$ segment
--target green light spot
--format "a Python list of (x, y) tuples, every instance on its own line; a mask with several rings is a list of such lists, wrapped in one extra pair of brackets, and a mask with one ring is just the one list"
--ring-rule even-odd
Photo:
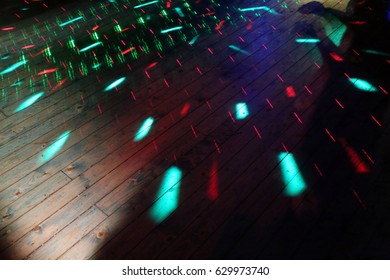
[(14, 111), (15, 113), (23, 110), (35, 103), (44, 93), (45, 92), (40, 92), (30, 97), (18, 106)]
[(157, 223), (160, 223), (164, 220), (177, 208), (179, 201), (180, 182), (182, 177), (182, 172), (177, 166), (173, 166), (166, 171), (161, 185), (159, 190), (157, 194), (157, 200), (153, 206), (150, 213), (151, 218)]
[(45, 149), (42, 155), (41, 162), (45, 162), (51, 159), (52, 158), (59, 152), (66, 142), (70, 134), (70, 131), (66, 131), (60, 136), (49, 146)]
[(237, 103), (236, 106), (236, 119), (245, 119), (248, 115), (249, 117), (249, 111), (247, 107), (246, 103)]
[(356, 78), (350, 78), (349, 80), (354, 86), (360, 90), (365, 91), (371, 92), (375, 92), (379, 90), (378, 89), (370, 83), (364, 80)]
[(143, 122), (141, 126), (138, 130), (134, 138), (134, 142), (135, 142), (139, 141), (143, 139), (147, 136), (151, 129), (154, 122), (154, 119), (151, 117), (149, 117)]
[(282, 174), (282, 179), (285, 186), (286, 186), (285, 191), (286, 196), (297, 196), (303, 193), (306, 188), (306, 184), (301, 174), (293, 155), (289, 153), (284, 152), (279, 154), (279, 160), (281, 161), (280, 166)]

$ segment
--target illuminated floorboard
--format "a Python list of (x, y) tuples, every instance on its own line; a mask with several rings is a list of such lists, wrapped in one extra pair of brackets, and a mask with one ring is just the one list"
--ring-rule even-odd
[[(138, 3), (121, 0), (106, 6), (95, 0), (89, 6), (73, 2), (63, 7), (55, 6), (46, 13), (10, 22), (0, 26), (0, 38), (3, 47), (0, 58), (0, 213), (0, 257), (16, 259), (102, 259), (315, 258), (389, 258), (390, 241), (383, 240), (388, 201), (386, 162), (389, 155), (388, 122), (389, 117), (387, 72), (389, 64), (385, 56), (361, 52), (357, 45), (349, 55), (337, 47), (329, 37), (344, 33), (346, 27), (335, 19), (325, 33), (313, 33), (309, 25), (326, 24), (328, 16), (303, 15), (295, 1), (254, 1), (216, 5), (208, 0), (186, 8), (181, 4), (168, 8), (156, 1)], [(297, 193), (289, 191), (298, 179), (306, 184)], [(326, 8), (345, 9), (334, 1), (324, 1)], [(279, 154), (295, 162), (286, 166)], [(297, 40), (314, 39), (312, 43), (297, 43)], [(359, 173), (359, 164), (364, 166), (364, 172)]]

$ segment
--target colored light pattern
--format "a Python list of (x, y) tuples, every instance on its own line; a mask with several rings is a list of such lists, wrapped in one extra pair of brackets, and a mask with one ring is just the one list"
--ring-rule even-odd
[(115, 81), (108, 86), (106, 87), (104, 91), (109, 91), (115, 88), (124, 82), (126, 78), (125, 77), (121, 77), (123, 78), (120, 78)]
[(282, 175), (282, 179), (285, 186), (284, 193), (288, 196), (299, 196), (304, 192), (306, 188), (306, 184), (301, 174), (298, 166), (293, 155), (290, 153), (283, 152), (279, 154), (278, 158), (280, 162), (280, 167)]
[(230, 48), (234, 50), (249, 56), (250, 54), (250, 53), (244, 50), (243, 50), (240, 48), (234, 45), (229, 45), (229, 49)]
[(249, 116), (249, 111), (247, 106), (246, 103), (237, 103), (235, 107), (236, 109), (236, 119), (240, 120), (243, 119), (244, 119)]
[(66, 22), (59, 24), (60, 27), (63, 27), (70, 24), (80, 20), (84, 18), (81, 16), (76, 18), (75, 18)]
[(154, 120), (151, 116), (144, 121), (135, 135), (134, 140), (135, 142), (139, 141), (143, 139), (147, 136), (151, 129), (154, 122)]
[(23, 110), (32, 105), (40, 98), (44, 95), (44, 92), (39, 92), (41, 93), (34, 94), (34, 95), (30, 97), (19, 105), (14, 111), (14, 112), (18, 112)]
[(182, 26), (176, 26), (178, 27), (168, 28), (170, 29), (161, 30), (161, 34), (169, 33), (170, 32), (179, 30), (183, 28)]
[(42, 156), (40, 160), (40, 162), (45, 162), (50, 160), (51, 159), (60, 151), (67, 141), (70, 135), (70, 131), (66, 131), (61, 135), (50, 145), (43, 151)]
[(358, 89), (363, 91), (372, 92), (377, 92), (378, 90), (377, 88), (367, 81), (362, 79), (356, 78), (349, 78), (349, 81)]
[(329, 15), (326, 19), (330, 19), (324, 24), (324, 28), (326, 36), (338, 47), (340, 47), (345, 33), (347, 29), (346, 25), (344, 24), (338, 19), (334, 16), (330, 17)]
[(160, 2), (157, 0), (155, 1), (153, 1), (138, 5), (133, 7), (135, 9), (141, 8), (147, 6)]
[(279, 15), (279, 13), (275, 10), (266, 6), (256, 6), (258, 7), (241, 8), (237, 9), (242, 12), (253, 11), (263, 10), (275, 15)]
[(3, 75), (11, 72), (24, 65), (28, 62), (27, 60), (23, 60), (21, 61), (16, 63), (7, 68), (1, 72), (0, 71), (0, 75)]
[(94, 43), (80, 50), (80, 53), (87, 51), (98, 46), (102, 45), (102, 42), (98, 42)]
[(319, 39), (309, 38), (300, 38), (295, 40), (297, 41), (295, 42), (300, 43), (308, 43), (312, 44), (319, 43), (320, 41)]
[(165, 172), (164, 177), (158, 192), (156, 196), (157, 201), (154, 203), (152, 208), (150, 212), (150, 216), (155, 223), (160, 223), (164, 220), (177, 208), (179, 201), (180, 189), (180, 185), (182, 177), (182, 172), (177, 166), (172, 166)]

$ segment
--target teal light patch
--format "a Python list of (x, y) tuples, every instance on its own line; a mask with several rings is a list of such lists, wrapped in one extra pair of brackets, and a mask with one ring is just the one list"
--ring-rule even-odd
[(338, 47), (340, 47), (343, 37), (347, 29), (346, 25), (344, 24), (338, 19), (334, 16), (330, 14), (326, 14), (324, 18), (325, 18), (326, 21), (324, 25), (324, 28), (326, 36)]
[(296, 39), (296, 42), (299, 43), (319, 43), (320, 41), (319, 39), (307, 38), (299, 38), (301, 39)]
[(236, 119), (244, 119), (249, 116), (249, 111), (247, 107), (246, 103), (237, 103), (236, 106)]
[(297, 196), (303, 193), (306, 188), (306, 184), (301, 174), (297, 164), (293, 155), (289, 153), (284, 152), (279, 154), (279, 160), (281, 161), (280, 166), (282, 174), (282, 178), (283, 182), (286, 187), (285, 190), (285, 194), (288, 196)]
[(179, 201), (180, 182), (182, 177), (182, 173), (180, 169), (176, 166), (172, 166), (166, 171), (161, 185), (159, 190), (157, 194), (157, 200), (153, 206), (150, 213), (151, 218), (157, 223), (160, 223), (164, 220), (177, 208)]
[(175, 7), (175, 10), (180, 17), (185, 17), (180, 7)]
[(80, 50), (80, 52), (84, 52), (100, 45), (102, 45), (102, 44), (101, 42), (97, 42), (95, 43), (90, 45)]
[(119, 79), (114, 82), (108, 86), (106, 87), (104, 91), (108, 91), (113, 89), (125, 81), (125, 79), (127, 78), (123, 77)]
[(70, 131), (66, 131), (60, 136), (49, 146), (44, 150), (42, 155), (41, 162), (45, 162), (51, 159), (52, 158), (59, 152), (66, 142), (70, 134)]
[(11, 72), (24, 65), (28, 62), (27, 60), (23, 60), (23, 61), (18, 62), (12, 65), (6, 69), (1, 72), (0, 71), (0, 75), (3, 75)]
[(234, 45), (229, 45), (229, 49), (230, 48), (234, 50), (249, 56), (250, 54), (250, 53), (244, 50), (243, 50), (240, 48)]
[(143, 7), (154, 4), (160, 2), (158, 0), (157, 1), (153, 1), (138, 5), (133, 7), (135, 9)]
[(196, 42), (199, 37), (199, 35), (197, 35), (188, 43), (191, 45), (192, 45)]
[(61, 27), (62, 27), (70, 24), (79, 20), (83, 19), (83, 17), (81, 16), (79, 17), (78, 17), (68, 21), (58, 25), (60, 26)]
[(160, 33), (163, 34), (168, 33), (170, 32), (179, 30), (183, 28), (182, 26), (179, 26), (175, 27), (169, 29), (163, 30), (162, 29)]
[(263, 10), (275, 15), (279, 15), (279, 13), (275, 10), (266, 6), (256, 6), (258, 7), (241, 8), (237, 9), (241, 12), (254, 11)]
[(377, 92), (378, 90), (377, 88), (367, 81), (361, 79), (355, 78), (349, 78), (349, 81), (358, 89), (364, 91), (373, 92)]
[(143, 139), (147, 136), (151, 129), (154, 122), (154, 119), (151, 117), (149, 117), (143, 122), (141, 126), (138, 130), (134, 138), (135, 143), (136, 142), (139, 141)]
[(14, 111), (15, 113), (23, 110), (35, 103), (44, 93), (45, 92), (39, 92), (41, 93), (34, 94), (34, 95), (30, 97), (18, 106)]

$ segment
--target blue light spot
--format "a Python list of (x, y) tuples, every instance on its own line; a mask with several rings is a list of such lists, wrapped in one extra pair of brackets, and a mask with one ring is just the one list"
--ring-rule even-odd
[(157, 200), (153, 206), (150, 213), (151, 218), (157, 223), (159, 223), (166, 219), (177, 207), (179, 202), (180, 181), (182, 177), (182, 172), (177, 166), (173, 166), (166, 171), (161, 185), (159, 190), (157, 194)]
[(149, 117), (143, 122), (141, 126), (138, 130), (135, 136), (134, 140), (135, 142), (139, 141), (143, 139), (147, 136), (151, 129), (154, 122), (154, 119), (151, 117)]
[(349, 78), (349, 80), (354, 86), (360, 90), (365, 91), (371, 92), (375, 92), (379, 90), (370, 83), (364, 80), (356, 78)]
[(21, 66), (26, 64), (27, 62), (27, 60), (23, 60), (23, 61), (18, 62), (12, 65), (6, 69), (1, 72), (0, 71), (0, 75), (3, 75), (11, 72), (15, 70)]
[(293, 155), (289, 153), (284, 152), (279, 154), (279, 160), (281, 161), (280, 166), (282, 174), (282, 178), (283, 182), (286, 187), (285, 190), (285, 194), (288, 196), (297, 196), (303, 193), (306, 188), (306, 184), (301, 174)]
[(45, 92), (40, 92), (30, 97), (18, 106), (14, 111), (15, 113), (23, 110), (35, 103), (44, 93)]
[(51, 159), (52, 158), (59, 152), (66, 142), (70, 134), (70, 131), (66, 131), (55, 140), (55, 142), (54, 142), (44, 150), (42, 155), (41, 162), (45, 162)]
[(246, 104), (246, 103), (241, 102), (243, 103), (237, 103), (236, 106), (236, 119), (245, 119), (248, 115), (249, 117), (249, 111)]
[(114, 82), (108, 86), (106, 87), (104, 91), (108, 91), (113, 89), (119, 85), (119, 84), (123, 83), (126, 78), (124, 77), (123, 77), (119, 79)]

